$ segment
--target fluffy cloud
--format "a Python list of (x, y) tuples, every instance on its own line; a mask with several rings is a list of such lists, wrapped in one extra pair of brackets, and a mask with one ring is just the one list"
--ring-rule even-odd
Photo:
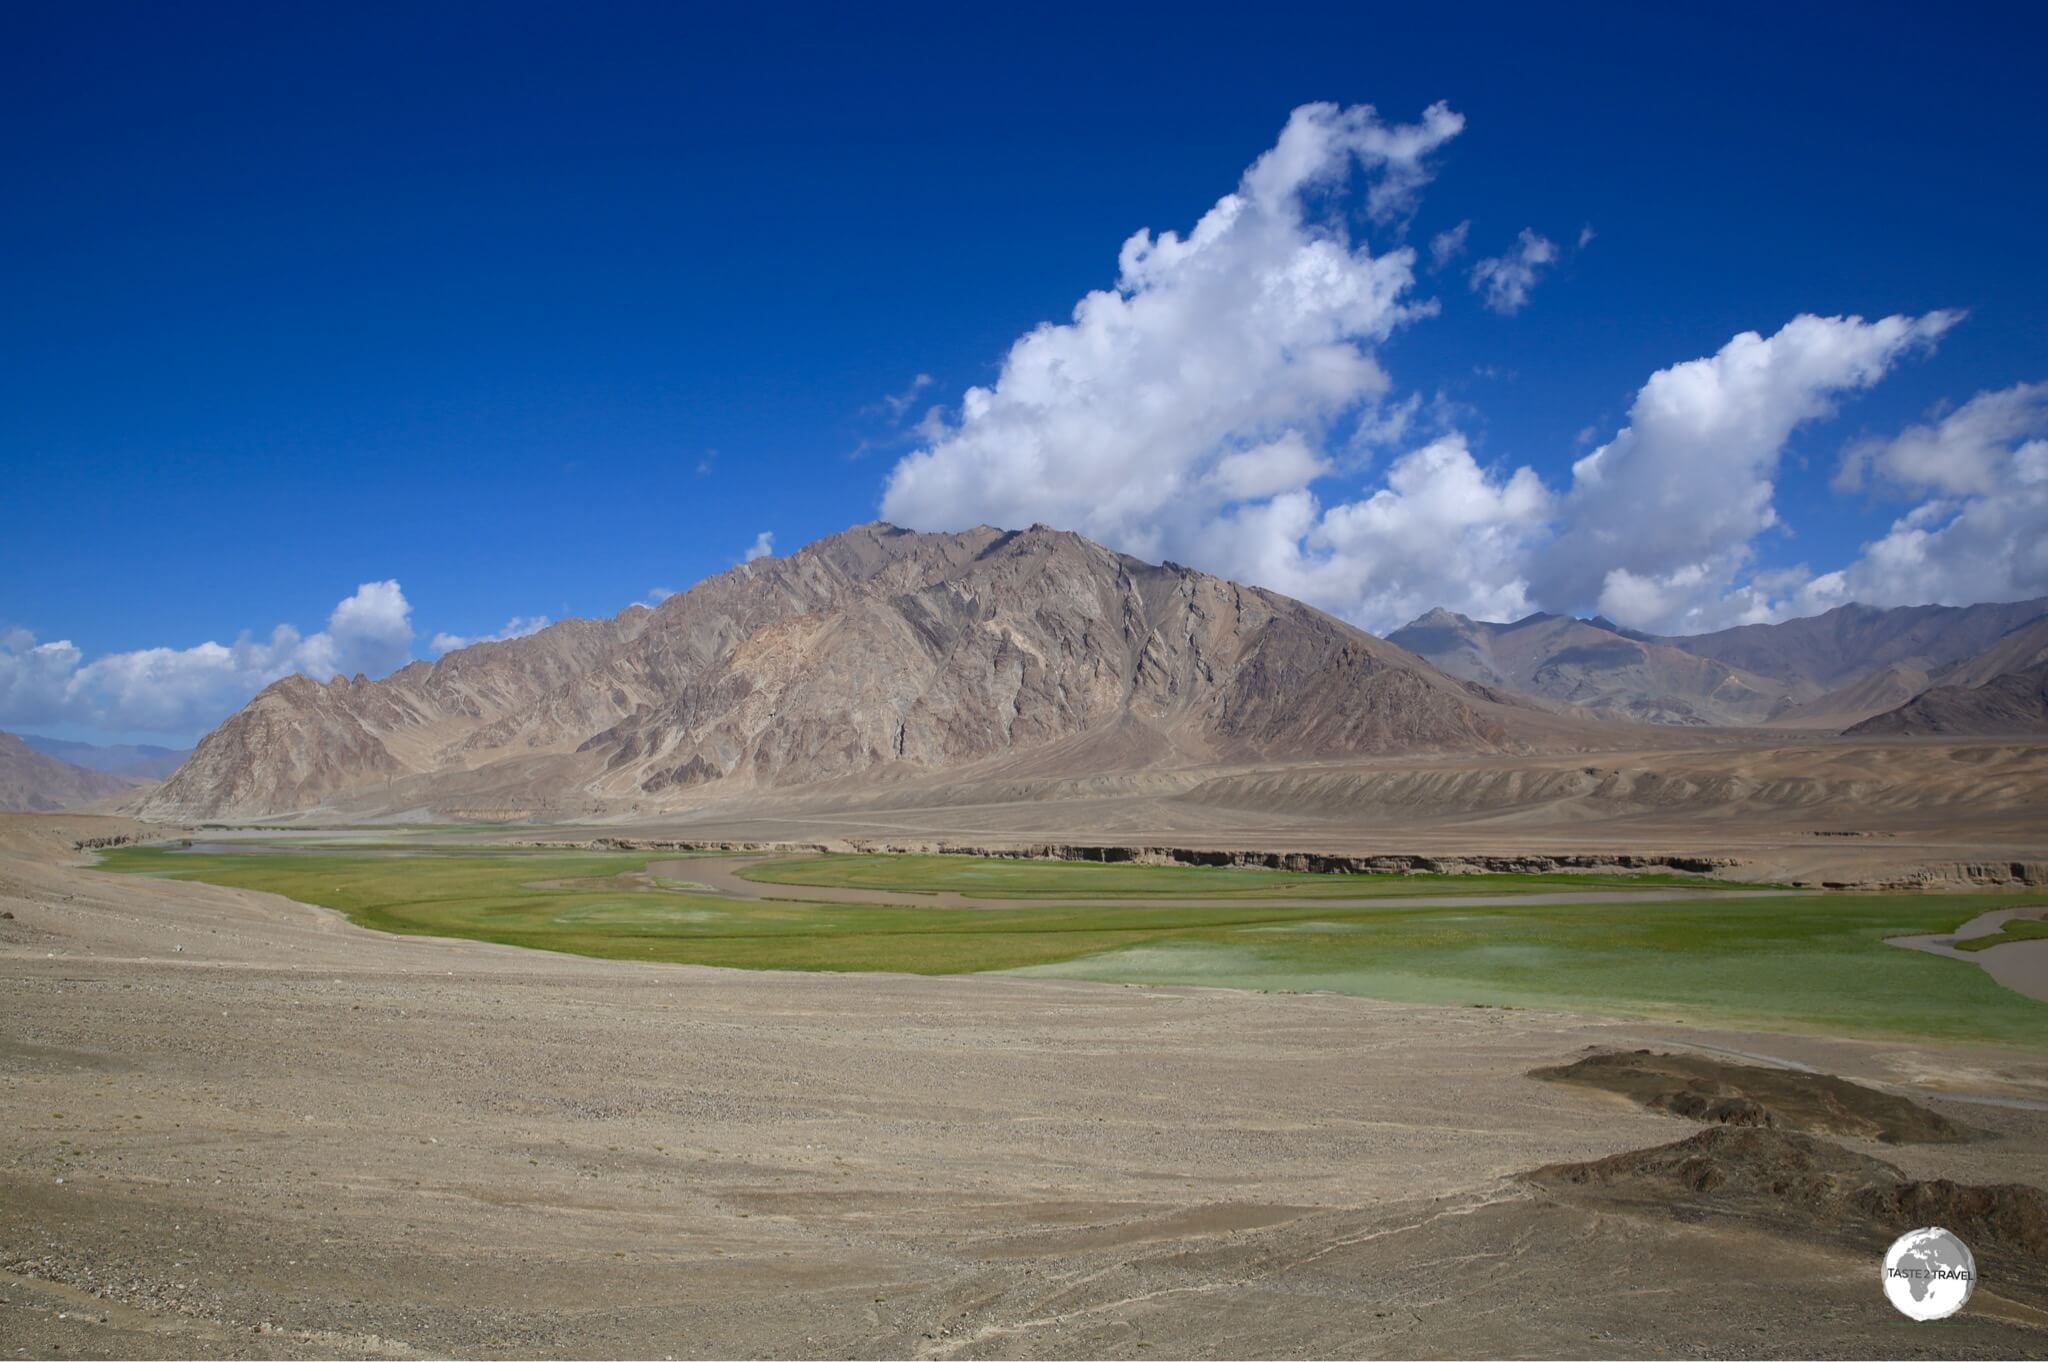
[(1910, 427), (1891, 440), (1856, 445), (1846, 455), (1836, 484), (1851, 488), (1871, 485), (1883, 495), (1921, 499), (1844, 570), (1815, 579), (1808, 592), (1882, 605), (1928, 602), (1957, 603), (2048, 595), (2048, 381), (1979, 394), (1941, 419)]
[(744, 551), (741, 562), (749, 563), (774, 555), (774, 534), (770, 531), (763, 531), (758, 533), (753, 543)]
[(211, 641), (187, 648), (156, 647), (105, 655), (88, 663), (69, 640), (38, 644), (23, 630), (0, 638), (0, 727), (73, 723), (110, 732), (151, 732), (188, 737), (207, 729), (268, 683), (297, 671), (325, 680), (337, 674), (380, 674), (405, 662), (413, 634), (408, 603), (396, 581), (364, 583), (331, 611), (326, 629), (304, 637), (290, 625), (278, 625), (263, 642), (245, 635), (230, 646)]
[(1487, 469), (1473, 456), (1463, 436), (1452, 432), (1396, 459), (1387, 469), (1383, 486), (1365, 498), (1322, 508), (1306, 490), (1275, 498), (1265, 507), (1241, 509), (1220, 527), (1215, 551), (1223, 570), (1309, 601), (1384, 630), (1440, 604), (1483, 618), (1517, 618), (1532, 609), (1523, 571), (1529, 552), (1547, 533), (1553, 497), (1528, 467), (1505, 473)]
[(1633, 401), (1627, 426), (1573, 466), (1572, 486), (1561, 502), (1558, 539), (1543, 554), (1533, 573), (1537, 598), (1566, 607), (1590, 602), (1621, 623), (1676, 631), (1712, 627), (1771, 615), (1779, 608), (1736, 585), (1753, 558), (1755, 539), (1778, 523), (1773, 488), (1781, 453), (1796, 427), (1830, 413), (1837, 395), (1875, 384), (1901, 356), (1934, 343), (1959, 316), (1940, 311), (1918, 318), (1798, 317), (1769, 337), (1745, 331), (1712, 355), (1653, 373)]
[(551, 621), (547, 615), (513, 616), (498, 632), (476, 636), (464, 636), (446, 632), (436, 632), (430, 643), (429, 648), (437, 656), (478, 643), (506, 641), (527, 636), (546, 628)]
[[(1598, 609), (1627, 625), (1678, 633), (1825, 609), (1854, 596), (1889, 603), (1915, 597), (1910, 581), (1938, 558), (1968, 572), (2024, 586), (2045, 572), (2024, 489), (2042, 484), (2041, 417), (2041, 393), (2029, 389), (1977, 399), (1934, 431), (1915, 430), (1855, 458), (1895, 481), (1917, 469), (1932, 488), (2000, 485), (2006, 497), (1926, 503), (1847, 573), (1754, 572), (1756, 542), (1778, 525), (1774, 481), (1785, 446), (1798, 426), (1829, 414), (1840, 395), (1873, 385), (1904, 356), (1933, 344), (1959, 317), (1940, 311), (1916, 318), (1797, 317), (1771, 336), (1742, 332), (1714, 353), (1655, 372), (1634, 398), (1626, 426), (1574, 465), (1569, 484), (1553, 490), (1530, 468), (1489, 468), (1453, 430), (1395, 459), (1364, 495), (1325, 503), (1312, 485), (1340, 473), (1340, 460), (1306, 431), (1325, 430), (1311, 385), (1287, 413), (1297, 424), (1253, 443), (1254, 422), (1190, 428), (1180, 400), (1147, 404), (1140, 384), (1123, 406), (1083, 385), (1091, 410), (1067, 411), (1049, 396), (1036, 407), (1006, 407), (1003, 392), (972, 394), (954, 440), (903, 461), (891, 483), (884, 513), (930, 526), (1045, 521), (1078, 529), (1133, 553), (1177, 559), (1286, 592), (1382, 632), (1438, 604), (1486, 618), (1513, 618), (1532, 609)], [(1102, 385), (1129, 380), (1116, 348), (1059, 327), (1069, 392), (1089, 355)], [(1373, 408), (1379, 429), (1401, 434), (1414, 402)], [(1242, 364), (1285, 376), (1290, 359), (1254, 351)], [(1347, 390), (1353, 404), (1370, 404), (1378, 389), (1362, 384)], [(1070, 458), (1076, 446), (1108, 452), (1102, 461)], [(1928, 453), (1948, 443), (1963, 453)], [(1231, 413), (1255, 408), (1249, 395)]]
[(330, 615), (326, 631), (303, 640), (297, 668), (322, 679), (333, 674), (381, 673), (402, 664), (407, 659), (413, 632), (410, 617), (411, 608), (396, 580), (360, 584), (355, 593), (338, 603)]
[(2035, 383), (1977, 395), (1961, 407), (1936, 420), (1911, 426), (1892, 439), (1865, 441), (1847, 450), (1834, 483), (1839, 490), (1859, 490), (1872, 481), (1915, 492), (1933, 491), (1950, 495), (1982, 495), (1994, 493), (2007, 484), (2018, 444), (2048, 434), (2048, 383)]
[(1400, 219), (1429, 175), (1428, 157), (1462, 127), (1462, 118), (1438, 104), (1410, 125), (1384, 125), (1371, 107), (1318, 104), (1296, 109), (1276, 142), (1188, 233), (1139, 231), (1122, 245), (1116, 287), (1087, 294), (1066, 323), (1041, 325), (1014, 343), (993, 386), (972, 388), (929, 446), (900, 460), (889, 477), (882, 508), (890, 520), (922, 528), (1049, 521), (1151, 557), (1194, 552), (1229, 520), (1241, 528), (1270, 511), (1284, 516), (1308, 484), (1332, 466), (1322, 451), (1338, 428), (1369, 413), (1388, 383), (1371, 350), (1396, 327), (1431, 310), (1405, 299), (1413, 284), (1414, 251), (1404, 247), (1376, 255), (1345, 228), (1346, 191), (1362, 190), (1366, 215), (1379, 222)]
[(1470, 285), (1488, 308), (1503, 315), (1512, 315), (1525, 305), (1542, 271), (1558, 259), (1559, 251), (1555, 243), (1528, 228), (1523, 228), (1513, 247), (1503, 255), (1479, 260), (1470, 275)]
[[(1298, 108), (1276, 142), (1186, 235), (1140, 231), (1123, 244), (1115, 287), (1086, 295), (1066, 323), (1040, 325), (1014, 343), (993, 386), (972, 388), (927, 445), (896, 463), (882, 498), (885, 517), (920, 529), (1050, 522), (1150, 559), (1174, 558), (1294, 594), (1370, 628), (1387, 629), (1437, 603), (1499, 619), (1533, 608), (1600, 608), (1628, 625), (1671, 630), (1712, 627), (1830, 604), (1862, 578), (1755, 572), (1756, 541), (1779, 523), (1773, 499), (1778, 464), (1790, 435), (1943, 334), (1958, 316), (1797, 317), (1769, 337), (1745, 331), (1715, 352), (1653, 373), (1634, 399), (1626, 426), (1574, 465), (1568, 485), (1553, 490), (1532, 469), (1488, 466), (1442, 416), (1367, 486), (1331, 496), (1330, 483), (1358, 474), (1370, 446), (1410, 438), (1419, 400), (1392, 401), (1374, 350), (1398, 327), (1435, 309), (1413, 299), (1415, 252), (1402, 246), (1377, 254), (1345, 230), (1345, 201), (1362, 193), (1367, 217), (1389, 222), (1410, 212), (1432, 155), (1463, 123), (1440, 105), (1416, 124), (1390, 128), (1369, 107)], [(1527, 229), (1509, 254), (1479, 264), (1472, 283), (1500, 311), (1517, 309), (1558, 246)], [(2020, 469), (2017, 445), (1994, 468), (1984, 450), (2027, 422), (2001, 409), (1957, 412), (1953, 439), (1974, 438), (1973, 487)], [(1921, 509), (1885, 551), (1896, 562), (1937, 550), (1932, 536), (1956, 524), (1950, 543), (1980, 530), (1992, 506)], [(1894, 447), (1863, 453), (1858, 464), (1896, 478), (1926, 458)], [(1463, 245), (1463, 224), (1438, 238), (1446, 261)], [(1966, 475), (1953, 462), (1945, 475), (1955, 492)]]

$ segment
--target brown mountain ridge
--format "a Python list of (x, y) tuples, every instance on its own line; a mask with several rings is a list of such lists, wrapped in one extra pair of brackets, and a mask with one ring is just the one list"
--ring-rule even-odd
[(634, 607), (609, 620), (570, 620), (523, 639), (476, 645), (380, 679), (280, 680), (208, 735), (185, 765), (138, 806), (145, 818), (251, 818), (343, 808), (353, 814), (504, 807), (569, 816), (658, 811), (730, 796), (838, 781), (896, 780), (1011, 758), (1040, 771), (1103, 772), (1410, 752), (1503, 753), (1571, 741), (1578, 723), (1442, 672), (1403, 650), (1293, 600), (1173, 564), (1151, 565), (1047, 527), (927, 535), (876, 522), (828, 537), (787, 556), (740, 565), (652, 608)]

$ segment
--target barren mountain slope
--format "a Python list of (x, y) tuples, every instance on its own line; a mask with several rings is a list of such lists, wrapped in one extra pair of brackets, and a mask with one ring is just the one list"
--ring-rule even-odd
[(855, 527), (785, 557), (739, 566), (661, 604), (604, 622), (572, 621), (521, 640), (466, 649), (379, 680), (280, 681), (223, 724), (141, 811), (153, 818), (259, 817), (345, 802), (353, 812), (506, 804), (587, 812), (652, 810), (724, 793), (875, 775), (915, 775), (1010, 754), (1063, 750), (1074, 769), (1182, 766), (1223, 761), (1315, 758), (1392, 751), (1516, 750), (1561, 722), (1449, 677), (1403, 652), (1297, 602), (1179, 567), (1149, 565), (1052, 529), (919, 534), (880, 524)]
[[(2008, 674), (2023, 671), (2048, 660), (2048, 614), (2012, 630), (1983, 651), (1951, 663), (1932, 674), (1904, 665), (1888, 667), (1776, 716), (1770, 723), (1774, 727), (1841, 730), (1902, 707), (1933, 687), (1957, 687), (1967, 690), (1982, 686)], [(2003, 726), (1985, 729), (1969, 727), (1962, 733), (2027, 731)], [(1869, 732), (1905, 730), (1872, 728)]]
[(2044, 675), (2048, 675), (2048, 614), (2010, 631), (1979, 653), (1946, 666), (1897, 707), (1865, 718), (1845, 731), (1852, 735), (2019, 736), (2048, 733), (2048, 696), (2043, 693)]
[(1933, 687), (1898, 708), (1858, 723), (1845, 731), (1849, 736), (2011, 736), (2048, 735), (2048, 662), (2020, 671), (2006, 673), (1978, 686), (1942, 685)]
[(34, 750), (15, 734), (0, 731), (0, 810), (49, 812), (84, 805), (133, 787), (137, 782), (131, 778), (83, 768)]
[(609, 621), (569, 620), (525, 638), (473, 645), (432, 663), (413, 663), (381, 681), (338, 677), (325, 685), (296, 674), (272, 684), (205, 738), (183, 766), (136, 807), (139, 815), (151, 818), (258, 816), (312, 808), (334, 793), (466, 764), (462, 740), (509, 712), (524, 712), (645, 626), (647, 610), (634, 608)]
[(1902, 705), (1927, 688), (1931, 680), (1924, 671), (1902, 665), (1884, 668), (1777, 714), (1767, 723), (1769, 727), (1834, 731)]
[(1655, 640), (1626, 635), (1603, 620), (1587, 621), (1563, 615), (1536, 614), (1512, 623), (1483, 622), (1437, 608), (1389, 636), (1390, 640), (1457, 676), (1586, 707), (1598, 713), (1647, 722), (1687, 724), (1750, 724), (1762, 722), (1811, 691), (1796, 683), (1764, 678)]

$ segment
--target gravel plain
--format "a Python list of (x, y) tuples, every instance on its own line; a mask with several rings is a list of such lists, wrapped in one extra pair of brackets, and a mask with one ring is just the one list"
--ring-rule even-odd
[(2037, 1055), (1725, 1033), (1491, 1009), (1407, 1007), (1334, 996), (1114, 987), (1026, 979), (784, 974), (621, 963), (363, 931), (324, 911), (241, 890), (94, 874), (72, 842), (132, 830), (114, 819), (8, 817), (0, 836), (0, 1160), (0, 1356), (764, 1356), (1693, 1355), (2048, 1356), (2048, 1304), (1983, 1283), (1966, 1313), (1941, 1325), (1912, 1325), (1883, 1301), (1874, 1249), (1803, 1239), (1728, 1216), (1671, 1215), (1556, 1196), (1517, 1176), (1533, 1167), (1670, 1142), (1698, 1128), (1605, 1093), (1533, 1080), (1526, 1071), (1600, 1047), (1679, 1046), (1803, 1064), (1901, 1091), (1996, 1137), (1960, 1146), (1867, 1146), (1914, 1176), (2042, 1185), (2048, 1168), (2048, 1061)]

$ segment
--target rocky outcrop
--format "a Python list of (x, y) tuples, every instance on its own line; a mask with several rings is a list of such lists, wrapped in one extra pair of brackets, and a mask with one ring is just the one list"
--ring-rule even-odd
[(2037, 1292), (2048, 1280), (2048, 1193), (2027, 1184), (1964, 1184), (1945, 1179), (1910, 1180), (1894, 1165), (1801, 1133), (1720, 1124), (1678, 1142), (1583, 1163), (1546, 1166), (1524, 1176), (1533, 1185), (1614, 1205), (1643, 1207), (1694, 1219), (1708, 1215), (1731, 1216), (1751, 1224), (1882, 1247), (1895, 1235), (1920, 1225), (1939, 1224), (1960, 1235), (1987, 1267), (2002, 1268)]
[(1643, 1049), (1628, 1052), (1594, 1051), (1568, 1064), (1532, 1069), (1529, 1077), (1619, 1093), (1650, 1109), (1709, 1124), (1754, 1127), (1872, 1139), (1887, 1143), (1955, 1143), (1984, 1137), (1982, 1133), (1910, 1099), (1830, 1075), (1792, 1069), (1730, 1062), (1695, 1053), (1661, 1053)]
[(1888, 881), (1884, 887), (2029, 887), (2048, 886), (2048, 861), (1996, 861), (1992, 862), (1944, 862), (1925, 866), (1909, 879)]
[(378, 680), (279, 681), (216, 730), (141, 809), (146, 818), (256, 818), (319, 809), (364, 813), (459, 807), (542, 809), (556, 815), (644, 812), (833, 781), (889, 781), (1004, 759), (1082, 773), (1411, 751), (1496, 752), (1526, 747), (1525, 725), (1550, 717), (1437, 669), (1296, 601), (1171, 564), (1151, 565), (1050, 528), (923, 535), (873, 523), (714, 577), (650, 610), (635, 608), (610, 621), (569, 621), (520, 640), (474, 646)]

